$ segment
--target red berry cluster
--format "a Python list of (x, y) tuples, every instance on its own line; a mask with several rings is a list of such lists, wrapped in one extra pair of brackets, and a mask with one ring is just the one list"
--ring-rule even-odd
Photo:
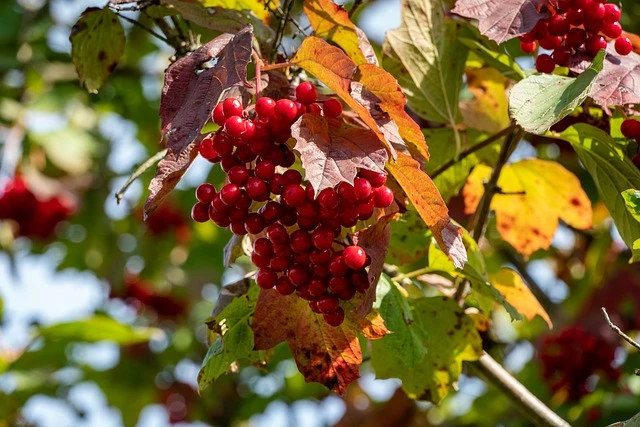
[(296, 100), (282, 99), (276, 101), (267, 97), (260, 97), (253, 108), (244, 109), (239, 99), (230, 98), (217, 105), (213, 112), (213, 121), (223, 128), (201, 141), (199, 153), (211, 162), (220, 163), (227, 176), (227, 183), (218, 191), (206, 182), (196, 189), (197, 202), (192, 209), (192, 218), (200, 223), (211, 220), (221, 227), (228, 227), (237, 235), (256, 234), (251, 260), (259, 269), (256, 275), (256, 283), (263, 289), (275, 288), (282, 295), (296, 294), (308, 301), (313, 312), (322, 313), (327, 324), (338, 326), (344, 321), (344, 312), (338, 303), (353, 298), (356, 292), (365, 292), (370, 285), (366, 269), (370, 261), (360, 246), (346, 246), (338, 240), (344, 228), (354, 227), (359, 221), (372, 218), (375, 208), (387, 208), (393, 203), (393, 192), (385, 185), (386, 174), (361, 169), (353, 184), (342, 182), (334, 188), (325, 188), (316, 195), (312, 187), (297, 170), (291, 168), (295, 161), (295, 153), (284, 144), (291, 136), (291, 125), (303, 114), (321, 114), (330, 119), (336, 119), (342, 115), (342, 104), (332, 97), (319, 105), (315, 86), (306, 81), (296, 87)]
[(558, 9), (554, 11), (551, 17), (539, 21), (535, 27), (528, 33), (519, 38), (521, 49), (526, 53), (534, 53), (538, 45), (545, 49), (553, 51), (552, 55), (546, 54), (539, 54), (536, 60), (536, 70), (543, 73), (552, 73), (556, 65), (563, 66), (567, 65), (571, 56), (579, 49), (584, 46), (587, 53), (594, 56), (601, 50), (607, 47), (606, 37), (615, 39), (615, 49), (621, 55), (628, 55), (632, 50), (632, 44), (629, 38), (622, 37), (622, 28), (619, 21), (621, 17), (621, 11), (618, 5), (602, 0), (558, 0)]
[[(620, 128), (621, 132), (625, 138), (631, 139), (635, 139), (638, 145), (640, 145), (640, 121), (630, 118), (624, 120)], [(636, 153), (632, 158), (632, 161), (636, 167), (640, 168), (640, 153)]]
[(22, 177), (17, 177), (6, 185), (4, 189), (0, 189), (0, 220), (11, 220), (18, 224), (18, 235), (34, 239), (47, 240), (52, 237), (58, 224), (68, 218), (73, 212), (75, 208), (75, 201), (61, 195), (52, 197), (42, 200), (38, 199), (28, 186), (26, 181)]
[(558, 334), (549, 336), (542, 340), (538, 356), (543, 366), (542, 374), (544, 379), (554, 393), (563, 390), (567, 393), (568, 398), (573, 401), (579, 400), (583, 396), (589, 393), (587, 386), (587, 380), (594, 374), (599, 375), (601, 380), (607, 379), (616, 380), (620, 377), (620, 371), (612, 366), (615, 356), (616, 347), (603, 339), (588, 332), (577, 325), (566, 329)]

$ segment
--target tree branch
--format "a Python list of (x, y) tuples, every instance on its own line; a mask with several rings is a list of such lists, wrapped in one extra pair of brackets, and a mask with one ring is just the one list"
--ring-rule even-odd
[(640, 351), (640, 344), (634, 340), (626, 334), (618, 327), (612, 322), (605, 308), (602, 306), (601, 310), (608, 324), (613, 331), (633, 347)]
[(294, 4), (294, 0), (285, 0), (283, 4), (283, 10), (274, 41), (273, 47), (270, 54), (269, 62), (274, 62), (283, 37), (287, 22), (289, 21), (289, 17)]
[(157, 153), (151, 157), (139, 166), (133, 173), (118, 192), (115, 195), (118, 205), (123, 198), (125, 193), (131, 184), (140, 176), (150, 168), (162, 159), (167, 153), (167, 148)]
[(607, 427), (640, 427), (640, 413), (638, 413), (630, 419), (626, 421), (618, 422), (610, 425)]

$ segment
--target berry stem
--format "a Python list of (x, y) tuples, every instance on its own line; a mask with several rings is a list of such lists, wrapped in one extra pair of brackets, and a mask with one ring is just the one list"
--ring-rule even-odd
[(291, 66), (292, 64), (289, 62), (282, 62), (284, 63), (280, 63), (264, 65), (261, 68), (262, 71), (268, 71), (286, 68)]
[(139, 177), (145, 172), (162, 159), (167, 153), (167, 149), (158, 152), (143, 163), (135, 170), (121, 188), (115, 195), (116, 200), (118, 204), (120, 203), (123, 198), (125, 193), (131, 184)]
[(261, 89), (261, 74), (262, 68), (264, 65), (263, 61), (261, 59), (255, 50), (252, 49), (252, 55), (254, 59), (256, 66), (256, 100), (260, 99), (262, 87)]
[(601, 310), (608, 324), (613, 331), (632, 346), (640, 351), (640, 344), (634, 340), (626, 334), (618, 327), (612, 322), (605, 308), (602, 306)]

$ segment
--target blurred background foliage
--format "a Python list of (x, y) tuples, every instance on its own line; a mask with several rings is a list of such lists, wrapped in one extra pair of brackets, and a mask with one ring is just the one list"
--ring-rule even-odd
[[(527, 425), (504, 397), (467, 371), (460, 380), (459, 391), (439, 407), (409, 400), (394, 380), (375, 380), (368, 362), (362, 366), (362, 379), (340, 398), (317, 384), (304, 383), (286, 346), (277, 346), (266, 366), (249, 366), (220, 379), (199, 397), (195, 378), (207, 348), (205, 324), (222, 286), (244, 275), (247, 261), (225, 271), (221, 253), (231, 234), (210, 224), (196, 224), (188, 217), (195, 187), (202, 182), (222, 183), (222, 173), (199, 159), (172, 196), (146, 223), (142, 221), (141, 207), (152, 172), (144, 174), (117, 205), (114, 195), (137, 165), (160, 150), (158, 110), (163, 71), (173, 50), (141, 29), (123, 20), (127, 39), (124, 59), (96, 96), (80, 88), (70, 54), (70, 29), (84, 8), (105, 3), (86, 0), (8, 0), (0, 3), (0, 144), (2, 148), (0, 214), (0, 286), (0, 426), (26, 425), (59, 426), (159, 426), (174, 423), (221, 426), (242, 425), (366, 426), (429, 425)], [(514, 156), (556, 159), (577, 174), (594, 203), (596, 228), (587, 233), (561, 227), (550, 250), (536, 252), (527, 265), (504, 244), (491, 224), (487, 235), (493, 247), (485, 256), (491, 274), (505, 264), (518, 266), (529, 283), (538, 283), (539, 297), (556, 325), (551, 337), (542, 320), (512, 324), (504, 312), (496, 311), (493, 327), (483, 335), (485, 347), (528, 387), (574, 425), (603, 425), (631, 417), (640, 407), (640, 377), (632, 374), (640, 365), (640, 355), (627, 351), (604, 324), (598, 310), (604, 304), (621, 328), (640, 330), (640, 277), (637, 267), (625, 265), (628, 257), (589, 179), (568, 147), (541, 138), (523, 143)], [(399, 0), (367, 1), (354, 18), (379, 48), (386, 29), (399, 25)], [(574, 395), (543, 369), (552, 369), (557, 355), (589, 372), (572, 372), (575, 378), (586, 376), (586, 389)], [(582, 346), (587, 339), (615, 354), (612, 372), (600, 372), (579, 357), (595, 360)], [(624, 0), (623, 25), (627, 31), (640, 32), (640, 3)], [(461, 200), (451, 191), (451, 213), (465, 224)], [(203, 42), (217, 34), (199, 28)], [(423, 266), (425, 254), (404, 270)], [(290, 52), (297, 41), (289, 38), (286, 46)], [(523, 66), (530, 68), (530, 58), (521, 58)], [(135, 12), (123, 15), (137, 20)]]

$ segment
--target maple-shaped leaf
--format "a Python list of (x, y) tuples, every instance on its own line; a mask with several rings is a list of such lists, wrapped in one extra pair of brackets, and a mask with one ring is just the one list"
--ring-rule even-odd
[(349, 57), (357, 64), (369, 63), (377, 65), (377, 58), (373, 49), (365, 34), (353, 24), (344, 8), (330, 0), (310, 0), (304, 2), (303, 7), (316, 36), (321, 38), (325, 38), (335, 43), (342, 48)]
[(312, 312), (306, 301), (296, 296), (282, 296), (274, 290), (262, 290), (259, 296), (252, 323), (256, 351), (269, 349), (282, 342), (286, 341), (289, 345), (299, 370), (308, 382), (318, 382), (341, 394), (345, 392), (348, 385), (359, 378), (359, 367), (362, 362), (362, 354), (357, 335), (358, 331), (367, 331), (369, 339), (380, 338), (380, 326), (377, 320), (375, 326), (366, 324), (372, 319), (378, 319), (374, 315), (360, 320), (354, 319), (352, 310), (345, 310), (347, 318), (339, 327), (332, 327), (325, 322), (322, 315)]
[(294, 149), (299, 153), (306, 179), (310, 182), (316, 194), (326, 188), (332, 188), (343, 181), (353, 184), (359, 167), (378, 172), (384, 172), (384, 166), (387, 159), (387, 154), (374, 133), (366, 129), (329, 126), (325, 117), (313, 114), (305, 114), (292, 125), (291, 129), (292, 137), (297, 141)]
[(124, 52), (125, 44), (125, 36), (123, 27), (117, 15), (108, 8), (101, 9), (93, 7), (85, 10), (78, 21), (73, 26), (70, 37), (72, 47), (71, 56), (82, 84), (92, 93), (97, 93), (99, 89), (116, 67)]
[(395, 159), (396, 151), (391, 142), (380, 128), (368, 108), (364, 106), (355, 99), (351, 93), (351, 84), (357, 69), (356, 63), (351, 59), (339, 48), (331, 45), (319, 38), (310, 35), (303, 41), (291, 63), (300, 67), (314, 75), (344, 101), (376, 135)]
[(508, 268), (502, 268), (495, 274), (491, 275), (489, 279), (493, 285), (503, 296), (507, 302), (517, 309), (517, 311), (530, 321), (536, 316), (540, 316), (546, 322), (550, 329), (554, 327), (549, 316), (545, 310), (518, 273)]
[[(598, 104), (604, 107), (621, 106), (640, 103), (640, 54), (633, 52), (625, 56), (617, 54), (614, 47), (615, 41), (610, 41), (607, 47), (602, 71), (597, 76), (589, 94)], [(581, 73), (587, 69), (591, 60), (589, 56), (583, 52), (572, 57), (569, 67), (573, 72)]]
[(478, 20), (480, 33), (500, 44), (506, 41), (525, 34), (533, 29), (539, 20), (550, 17), (549, 10), (544, 7), (549, 0), (458, 0), (454, 8), (451, 12), (467, 18)]
[[(145, 216), (151, 213), (175, 187), (197, 155), (197, 145), (202, 137), (200, 132), (209, 119), (212, 111), (225, 89), (244, 82), (246, 78), (246, 68), (251, 56), (252, 27), (248, 26), (235, 35), (225, 34), (216, 38), (195, 51), (171, 64), (165, 73), (165, 81), (161, 97), (160, 114), (163, 136), (168, 150), (164, 159), (159, 162), (156, 174), (149, 186), (150, 194), (145, 204)], [(208, 68), (203, 66), (210, 62), (214, 64)]]
[(412, 158), (399, 152), (397, 162), (391, 162), (387, 163), (387, 169), (398, 183), (432, 232), (439, 245), (452, 260), (457, 268), (462, 268), (467, 260), (466, 251), (457, 226), (453, 224), (448, 214), (448, 209), (431, 178), (421, 169), (419, 163)]
[[(497, 228), (502, 238), (509, 243), (519, 252), (527, 257), (539, 249), (547, 249), (551, 243), (560, 219), (577, 229), (587, 229), (591, 227), (592, 221), (591, 203), (581, 186), (577, 177), (556, 162), (537, 159), (528, 159), (504, 166), (497, 184), (503, 194), (495, 194), (490, 207), (496, 212)], [(492, 169), (484, 165), (479, 165), (471, 173), (463, 190), (465, 205), (465, 212), (469, 214), (474, 213), (484, 192), (484, 184), (490, 176)]]
[(408, 299), (396, 285), (387, 280), (381, 280), (380, 285), (382, 297), (379, 302), (380, 310), (391, 333), (380, 340), (372, 342), (371, 361), (378, 378), (398, 378), (402, 380), (402, 387), (410, 397), (439, 403), (454, 387), (462, 371), (462, 362), (477, 360), (482, 353), (481, 339), (475, 328), (474, 321), (451, 299), (444, 297)]
[(375, 300), (377, 284), (381, 276), (391, 236), (390, 232), (391, 228), (390, 223), (395, 214), (391, 214), (379, 219), (375, 224), (357, 232), (353, 236), (353, 243), (363, 248), (365, 252), (371, 259), (368, 274), (370, 286), (366, 293), (362, 302), (358, 307), (358, 313), (362, 315), (369, 313)]

